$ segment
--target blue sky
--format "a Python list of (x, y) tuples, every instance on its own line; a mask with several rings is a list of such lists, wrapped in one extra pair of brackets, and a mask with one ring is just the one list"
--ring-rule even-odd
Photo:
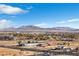
[(26, 25), (33, 25), (41, 27), (66, 27), (79, 28), (78, 24), (79, 26), (79, 4), (77, 4), (75, 3), (76, 4), (71, 3), (73, 4), (69, 4), (63, 3), (64, 4), (58, 3), (45, 4), (41, 3), (43, 4), (39, 3), (41, 4), (37, 3), (38, 4), (31, 3), (33, 4), (29, 3), (7, 3), (9, 4), (3, 3), (5, 4), (0, 4), (0, 28), (15, 27)]

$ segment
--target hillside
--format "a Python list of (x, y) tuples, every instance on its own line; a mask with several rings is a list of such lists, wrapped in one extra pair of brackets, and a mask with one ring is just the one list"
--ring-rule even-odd
[(10, 28), (0, 29), (0, 31), (14, 31), (18, 32), (23, 31), (40, 31), (45, 32), (43, 31), (48, 32), (56, 31), (60, 32), (64, 31), (62, 32), (69, 31), (67, 32), (72, 31), (79, 31), (79, 29), (76, 29), (68, 27), (57, 27), (47, 28), (43, 28), (31, 25), (27, 25), (29, 26), (21, 26), (17, 28), (13, 28), (13, 27)]

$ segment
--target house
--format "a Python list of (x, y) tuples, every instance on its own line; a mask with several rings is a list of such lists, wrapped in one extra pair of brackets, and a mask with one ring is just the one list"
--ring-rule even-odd
[(60, 40), (67, 41), (73, 41), (75, 39), (69, 38), (63, 38)]
[(14, 39), (13, 35), (0, 35), (0, 40), (14, 40)]

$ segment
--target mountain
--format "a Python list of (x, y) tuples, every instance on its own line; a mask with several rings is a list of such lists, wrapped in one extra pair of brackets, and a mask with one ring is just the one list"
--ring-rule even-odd
[(76, 30), (76, 29), (68, 27), (54, 27), (51, 29), (58, 30), (63, 30), (72, 31)]
[(0, 31), (18, 31), (16, 32), (21, 31), (34, 31), (38, 30), (36, 31), (44, 30), (44, 28), (36, 27), (38, 26), (29, 25), (27, 26), (21, 26), (17, 28), (12, 28), (14, 27), (2, 29)]
[(36, 26), (30, 25), (26, 26), (22, 26), (16, 29), (21, 29), (30, 30), (37, 29), (38, 30), (43, 28), (41, 28)]
[(18, 32), (22, 31), (26, 32), (24, 31), (33, 31), (31, 32), (35, 31), (39, 31), (40, 33), (40, 31), (44, 32), (48, 31), (52, 32), (53, 31), (57, 31), (61, 32), (64, 31), (62, 32), (69, 31), (79, 31), (79, 29), (76, 29), (68, 27), (59, 27), (47, 28), (42, 28), (37, 26), (29, 25), (27, 26), (21, 26), (17, 28), (12, 27), (10, 28), (0, 29), (0, 31), (16, 31), (16, 32), (20, 31)]

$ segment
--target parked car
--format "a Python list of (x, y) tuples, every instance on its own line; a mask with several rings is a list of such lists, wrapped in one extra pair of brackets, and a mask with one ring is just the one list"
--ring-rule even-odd
[(64, 48), (63, 51), (65, 52), (69, 52), (73, 50), (70, 48)]
[(56, 47), (55, 50), (61, 50), (65, 47), (62, 45), (60, 45)]
[(42, 52), (44, 53), (37, 54), (36, 56), (50, 56), (50, 53), (46, 52)]

